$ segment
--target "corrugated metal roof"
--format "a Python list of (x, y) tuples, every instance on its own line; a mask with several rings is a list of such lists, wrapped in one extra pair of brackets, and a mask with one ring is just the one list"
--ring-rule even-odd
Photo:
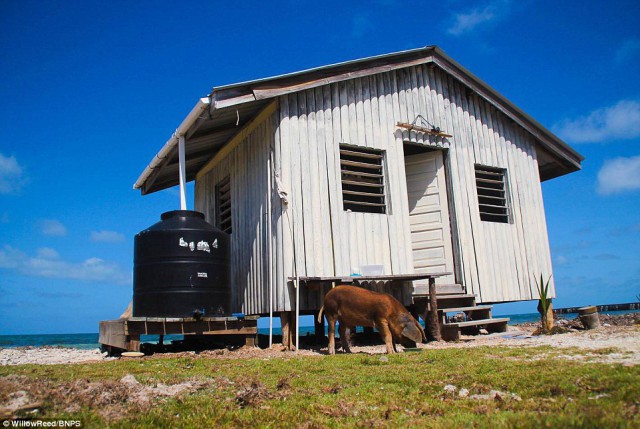
[[(536, 137), (541, 147), (541, 175), (543, 180), (578, 170), (583, 157), (552, 133), (492, 88), (448, 56), (436, 46), (426, 47), (360, 59), (309, 69), (288, 74), (217, 87), (212, 90), (208, 107), (188, 130), (186, 136), (187, 181), (194, 180), (199, 170), (240, 130), (268, 104), (270, 99), (286, 94), (361, 76), (365, 76), (417, 64), (432, 63), (440, 67), (484, 98)], [(143, 194), (154, 192), (178, 184), (178, 163), (177, 144), (173, 146), (161, 161), (149, 165), (134, 187), (140, 188)]]

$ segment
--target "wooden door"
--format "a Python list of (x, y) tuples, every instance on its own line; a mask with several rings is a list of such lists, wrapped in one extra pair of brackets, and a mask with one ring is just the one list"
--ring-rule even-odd
[[(446, 184), (442, 151), (438, 150), (405, 157), (410, 225), (414, 271), (418, 273), (450, 272), (452, 275), (440, 277), (436, 280), (437, 284), (455, 284), (452, 244)], [(416, 293), (421, 292), (426, 282), (414, 282)]]

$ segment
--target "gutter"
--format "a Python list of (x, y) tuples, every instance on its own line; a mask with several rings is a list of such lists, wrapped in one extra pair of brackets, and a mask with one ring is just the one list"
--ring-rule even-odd
[(198, 102), (161, 149), (154, 157), (152, 160), (141, 174), (133, 186), (133, 189), (141, 189), (155, 169), (159, 168), (166, 158), (179, 142), (180, 136), (184, 137), (187, 132), (200, 116), (203, 111), (209, 107), (211, 103), (211, 99), (207, 97), (202, 97)]

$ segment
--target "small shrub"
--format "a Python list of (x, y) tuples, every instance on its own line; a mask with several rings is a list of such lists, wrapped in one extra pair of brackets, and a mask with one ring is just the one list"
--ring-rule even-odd
[(553, 330), (553, 316), (550, 311), (552, 303), (552, 299), (548, 297), (549, 293), (549, 286), (551, 277), (550, 275), (545, 284), (541, 273), (539, 283), (536, 279), (536, 288), (539, 294), (539, 304), (538, 309), (541, 315), (542, 333), (547, 333)]

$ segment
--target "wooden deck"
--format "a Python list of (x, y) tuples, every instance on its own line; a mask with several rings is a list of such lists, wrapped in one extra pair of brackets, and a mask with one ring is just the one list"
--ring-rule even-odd
[(171, 334), (184, 335), (227, 335), (244, 336), (246, 344), (254, 345), (257, 332), (257, 321), (260, 316), (246, 316), (244, 317), (203, 317), (199, 319), (191, 318), (168, 318), (134, 317), (105, 321), (101, 321), (99, 325), (99, 342), (103, 349), (112, 353), (120, 351), (140, 351), (140, 335), (167, 335)]

